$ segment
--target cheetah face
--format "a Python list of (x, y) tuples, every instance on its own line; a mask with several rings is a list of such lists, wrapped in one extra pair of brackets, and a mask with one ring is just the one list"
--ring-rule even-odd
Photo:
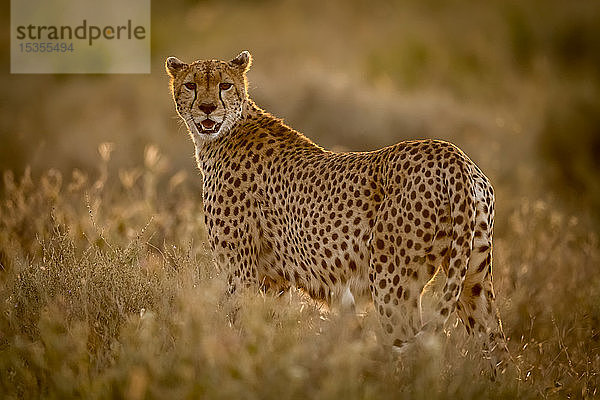
[(178, 113), (186, 124), (193, 139), (208, 140), (216, 139), (229, 131), (237, 122), (241, 118), (243, 106), (247, 99), (247, 86), (246, 75), (251, 63), (251, 56), (249, 52), (244, 51), (231, 61), (227, 62), (215, 60), (196, 61), (191, 64), (187, 64), (174, 57), (166, 58), (166, 70), (171, 78), (171, 89)]

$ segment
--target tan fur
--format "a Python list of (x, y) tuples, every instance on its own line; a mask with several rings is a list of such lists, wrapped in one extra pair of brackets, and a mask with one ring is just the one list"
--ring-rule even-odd
[[(440, 330), (452, 312), (457, 311), (468, 332), (479, 338), (485, 352), (496, 352), (499, 360), (506, 359), (506, 345), (495, 306), (491, 270), (492, 233), (494, 218), (494, 193), (488, 179), (464, 153), (450, 143), (433, 140), (403, 142), (377, 151), (360, 153), (336, 153), (325, 150), (255, 105), (247, 96), (246, 72), (251, 60), (249, 54), (243, 53), (231, 62), (199, 61), (167, 68), (172, 78), (172, 90), (178, 112), (188, 126), (195, 144), (198, 167), (203, 173), (205, 218), (215, 259), (229, 274), (230, 290), (252, 285), (277, 291), (292, 286), (304, 289), (315, 298), (328, 301), (337, 296), (370, 295), (390, 345), (402, 347), (420, 333)], [(422, 324), (420, 300), (424, 288), (441, 266), (447, 279), (434, 320)], [(201, 102), (216, 104), (215, 119), (226, 121), (219, 132), (206, 135), (194, 129), (193, 122), (206, 117), (198, 108)], [(219, 82), (233, 82), (234, 86), (225, 93), (219, 91)], [(196, 82), (197, 91), (192, 93), (184, 87), (186, 82)]]

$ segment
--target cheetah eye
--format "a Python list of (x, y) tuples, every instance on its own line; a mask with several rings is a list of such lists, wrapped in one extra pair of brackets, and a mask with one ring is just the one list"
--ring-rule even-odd
[(191, 90), (195, 90), (196, 86), (196, 84), (192, 82), (188, 82), (187, 84), (186, 82), (184, 86), (188, 89)]
[(231, 83), (223, 82), (222, 84), (221, 82), (219, 86), (220, 90), (226, 90), (230, 89), (232, 85)]

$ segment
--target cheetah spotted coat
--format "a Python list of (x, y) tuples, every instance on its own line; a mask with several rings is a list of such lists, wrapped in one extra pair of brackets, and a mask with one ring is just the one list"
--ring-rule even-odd
[[(231, 62), (199, 61), (189, 65), (171, 57), (167, 62), (167, 69), (172, 78), (172, 89), (178, 112), (187, 123), (196, 147), (197, 164), (203, 175), (203, 196), (206, 225), (216, 262), (228, 272), (231, 291), (250, 285), (276, 291), (293, 286), (303, 289), (314, 298), (330, 301), (348, 290), (355, 295), (370, 294), (389, 345), (401, 347), (420, 333), (441, 329), (451, 313), (457, 312), (467, 331), (480, 339), (485, 352), (502, 353), (493, 362), (503, 359), (506, 347), (495, 305), (492, 283), (492, 232), (494, 220), (494, 193), (489, 180), (465, 154), (452, 144), (437, 140), (407, 141), (372, 152), (337, 153), (325, 150), (258, 107), (247, 97), (245, 74), (250, 63), (249, 54), (243, 53)], [(424, 324), (421, 318), (421, 293), (438, 271), (443, 270), (446, 280), (434, 319)], [(226, 131), (205, 139), (197, 120), (212, 115), (196, 110), (212, 101), (217, 105), (215, 113), (221, 112), (225, 121), (234, 114), (235, 120)], [(227, 98), (219, 82), (232, 81), (236, 90)], [(193, 96), (189, 93), (189, 87), (196, 88)]]

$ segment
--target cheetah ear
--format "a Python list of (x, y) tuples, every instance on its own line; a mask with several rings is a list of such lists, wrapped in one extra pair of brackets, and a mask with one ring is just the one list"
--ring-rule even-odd
[(177, 74), (188, 66), (188, 64), (187, 64), (175, 57), (168, 57), (166, 60), (165, 64), (165, 68), (168, 74), (173, 78), (175, 78)]
[(243, 72), (247, 72), (249, 70), (252, 63), (252, 58), (251, 54), (247, 51), (242, 51), (239, 55), (229, 62), (230, 66), (241, 69)]

